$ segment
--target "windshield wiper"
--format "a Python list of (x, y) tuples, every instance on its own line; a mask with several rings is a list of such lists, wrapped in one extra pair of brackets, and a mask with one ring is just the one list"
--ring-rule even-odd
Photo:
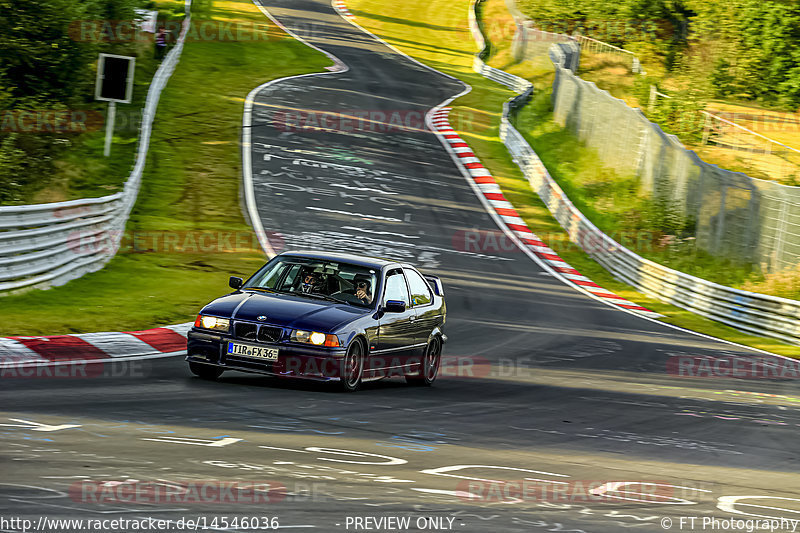
[(350, 303), (345, 300), (341, 300), (328, 295), (323, 294), (319, 293), (305, 293), (300, 292), (296, 293), (290, 293), (295, 294), (317, 298), (323, 299), (334, 302), (339, 303)]
[(298, 292), (296, 293), (291, 293), (293, 294), (297, 294), (299, 295), (312, 297), (319, 298), (332, 301), (338, 302), (340, 301), (330, 296), (318, 293), (308, 293)]
[(260, 287), (242, 287), (242, 290), (250, 290), (268, 292), (273, 293), (278, 292), (272, 289)]

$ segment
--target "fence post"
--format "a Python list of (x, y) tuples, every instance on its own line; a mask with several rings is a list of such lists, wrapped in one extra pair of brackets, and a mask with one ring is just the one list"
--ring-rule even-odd
[(648, 124), (643, 124), (641, 120), (637, 120), (637, 126), (639, 126), (640, 135), (637, 153), (637, 160), (635, 164), (635, 173), (641, 181), (645, 174), (646, 156), (646, 152), (649, 146), (651, 129)]
[(781, 208), (781, 212), (775, 234), (775, 237), (777, 241), (775, 256), (775, 260), (776, 264), (772, 267), (774, 271), (782, 269), (781, 268), (787, 222), (787, 215), (789, 203), (788, 201), (783, 201)]
[(702, 141), (701, 140), (702, 145), (707, 145), (710, 134), (711, 124), (711, 117), (707, 112), (703, 112), (704, 116), (704, 123)]
[(655, 85), (651, 84), (650, 87), (650, 92), (648, 106), (648, 113), (651, 114), (654, 112), (657, 96), (657, 90)]
[(714, 241), (714, 253), (719, 254), (724, 232), (726, 208), (727, 184), (722, 184), (720, 196), (720, 206), (717, 221), (716, 235)]

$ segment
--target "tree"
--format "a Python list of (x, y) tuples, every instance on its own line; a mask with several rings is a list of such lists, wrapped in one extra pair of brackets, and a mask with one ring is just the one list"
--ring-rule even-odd
[(134, 9), (141, 4), (141, 0), (50, 0), (43, 2), (28, 0), (0, 0), (0, 84), (10, 89), (12, 102), (58, 102), (69, 106), (92, 96), (93, 71), (92, 66), (100, 51), (110, 51), (120, 46), (115, 44), (94, 42), (80, 37), (80, 33), (75, 30), (82, 22), (104, 20), (133, 20), (135, 14)]
[[(75, 31), (76, 26), (88, 21), (115, 20), (133, 21), (136, 7), (142, 4), (141, 0), (50, 0), (43, 2), (28, 0), (0, 0), (0, 108), (4, 113), (4, 119), (13, 120), (15, 110), (76, 109), (93, 99), (94, 65), (100, 51), (120, 53), (133, 48), (136, 43), (110, 43), (81, 38), (81, 33)], [(47, 181), (52, 174), (53, 160), (68, 142), (61, 134), (47, 131), (20, 131), (12, 127), (0, 132), (0, 203), (12, 203), (24, 201), (29, 193)]]

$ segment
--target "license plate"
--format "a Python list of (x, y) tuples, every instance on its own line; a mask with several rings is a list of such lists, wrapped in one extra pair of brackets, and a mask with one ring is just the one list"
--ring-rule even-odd
[(279, 351), (278, 348), (263, 347), (233, 342), (228, 342), (227, 354), (237, 356), (238, 356), (269, 360), (277, 360)]

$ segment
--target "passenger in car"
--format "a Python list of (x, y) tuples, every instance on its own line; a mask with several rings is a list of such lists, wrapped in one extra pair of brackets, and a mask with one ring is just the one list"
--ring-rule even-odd
[(354, 295), (365, 304), (372, 304), (372, 293), (370, 285), (371, 285), (369, 276), (361, 274), (354, 275)]

